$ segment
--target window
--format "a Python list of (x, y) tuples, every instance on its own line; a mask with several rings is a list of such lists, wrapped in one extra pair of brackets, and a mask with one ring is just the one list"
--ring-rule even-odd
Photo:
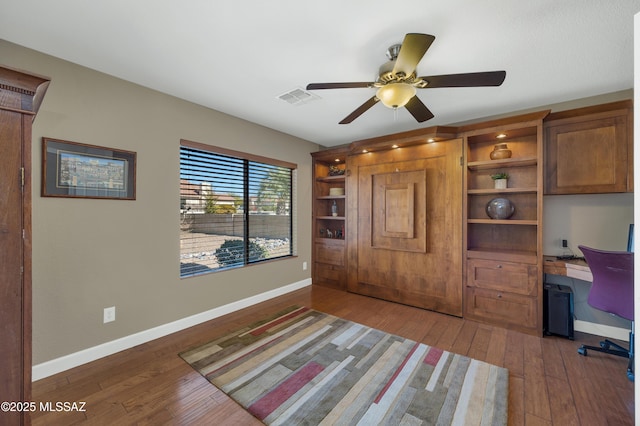
[(296, 165), (289, 163), (182, 140), (180, 150), (180, 276), (185, 277), (277, 258), (293, 255), (293, 189)]

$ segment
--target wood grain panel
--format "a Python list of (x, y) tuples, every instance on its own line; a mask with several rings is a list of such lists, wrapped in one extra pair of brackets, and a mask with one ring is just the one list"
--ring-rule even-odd
[(466, 309), (465, 316), (471, 318), (492, 323), (500, 323), (523, 331), (532, 330), (537, 331), (538, 317), (538, 298), (534, 298), (498, 290), (493, 290), (474, 287), (468, 287), (465, 295), (466, 299), (465, 305)]
[(468, 270), (467, 285), (489, 289), (506, 291), (518, 294), (536, 296), (537, 292), (537, 267), (533, 265), (492, 260), (469, 259), (467, 265)]
[(344, 289), (346, 285), (346, 275), (344, 267), (333, 265), (328, 264), (324, 264), (316, 262), (315, 266), (317, 269), (317, 274), (318, 280), (320, 285), (328, 285), (331, 287), (339, 289)]
[[(378, 220), (382, 219), (379, 227), (374, 227), (373, 234), (379, 234), (384, 237), (405, 238), (413, 238), (415, 234), (414, 223), (415, 183), (405, 183), (407, 184), (382, 185), (382, 196), (380, 202), (384, 207), (378, 216)], [(374, 197), (374, 211), (379, 211), (375, 203), (379, 200)], [(379, 188), (374, 182), (374, 189)]]
[(371, 210), (372, 222), (370, 239), (373, 247), (409, 251), (424, 252), (426, 248), (426, 223), (424, 219), (426, 214), (426, 170), (384, 173), (376, 174), (377, 170), (387, 170), (390, 165), (381, 165), (363, 169), (363, 176), (367, 175), (371, 178), (369, 182), (362, 181), (363, 185), (359, 188), (363, 191), (370, 191), (370, 194), (362, 194), (363, 200), (371, 197)]
[[(592, 129), (581, 129), (562, 133), (557, 135), (557, 185), (560, 189), (573, 186), (600, 185), (610, 185), (616, 183), (616, 171), (617, 152), (615, 144), (616, 133), (614, 124), (609, 126)], [(589, 162), (589, 171), (585, 172), (584, 167)]]
[(544, 158), (545, 180), (544, 184), (545, 194), (567, 194), (633, 192), (633, 108), (631, 100), (551, 114), (545, 124)]
[[(31, 293), (32, 271), (32, 246), (31, 205), (32, 191), (31, 166), (32, 122), (38, 110), (50, 79), (0, 65), (0, 300), (2, 304), (0, 311), (0, 357), (2, 364), (0, 371), (0, 393), (1, 401), (31, 402), (32, 328), (32, 298)], [(29, 414), (19, 409), (0, 413), (0, 424), (29, 424)]]
[(344, 255), (343, 257), (344, 244), (344, 240), (337, 240), (325, 239), (324, 241), (316, 242), (316, 261), (323, 263), (334, 265), (344, 266)]
[[(0, 334), (2, 341), (0, 348), (0, 357), (2, 364), (0, 371), (0, 395), (18, 397), (24, 394), (23, 383), (23, 373), (25, 368), (22, 356), (23, 341), (22, 326), (23, 322), (22, 273), (23, 250), (22, 233), (23, 226), (21, 180), (22, 152), (21, 137), (22, 119), (20, 113), (0, 110), (0, 168), (2, 175), (0, 182), (0, 298), (2, 305), (0, 312)], [(19, 424), (20, 412), (0, 413), (1, 418), (8, 418)]]
[[(348, 223), (350, 231), (348, 237), (348, 290), (355, 292), (460, 316), (462, 311), (462, 218), (460, 213), (462, 196), (462, 168), (460, 162), (463, 142), (459, 139), (353, 157), (350, 167), (352, 174), (348, 182), (348, 193), (358, 195), (349, 198)], [(387, 211), (392, 204), (394, 212)]]

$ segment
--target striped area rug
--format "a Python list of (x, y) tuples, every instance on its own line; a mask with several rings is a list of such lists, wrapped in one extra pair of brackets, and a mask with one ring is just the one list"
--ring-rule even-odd
[(211, 382), (263, 422), (270, 425), (373, 425), (377, 424), (392, 425), (448, 424), (467, 425), (507, 425), (508, 371), (503, 368), (435, 348), (304, 307), (292, 307), (284, 311), (201, 346), (179, 354), (182, 358)]

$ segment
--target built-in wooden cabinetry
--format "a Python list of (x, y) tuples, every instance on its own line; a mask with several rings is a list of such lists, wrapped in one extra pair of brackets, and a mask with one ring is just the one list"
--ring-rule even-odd
[[(31, 194), (31, 125), (49, 83), (50, 79), (6, 67), (0, 66), (0, 293), (0, 342), (0, 357), (2, 364), (0, 371), (0, 400), (7, 402), (28, 403), (31, 399), (32, 338), (31, 327)], [(17, 409), (0, 412), (0, 424), (14, 425), (29, 424), (29, 412)]]
[[(536, 335), (542, 335), (543, 254), (542, 247), (543, 193), (561, 194), (632, 191), (632, 106), (630, 100), (605, 105), (549, 114), (543, 111), (457, 127), (433, 127), (351, 143), (349, 147), (314, 153), (313, 260), (313, 282), (493, 324)], [(507, 198), (515, 208), (513, 215), (503, 219), (490, 218), (487, 212), (487, 204), (495, 198)], [(512, 156), (492, 160), (491, 154), (497, 144), (506, 144)], [(498, 173), (509, 174), (507, 188), (496, 189), (491, 176)], [(346, 173), (331, 177), (330, 166), (346, 167)], [(345, 195), (331, 195), (330, 188), (345, 188)], [(333, 217), (331, 207), (335, 202), (338, 211)]]
[(545, 194), (571, 194), (633, 192), (633, 102), (629, 100), (553, 113), (545, 119)]
[(462, 170), (462, 140), (451, 136), (446, 129), (434, 128), (354, 143), (348, 161), (349, 176), (347, 180), (348, 227), (347, 238), (348, 279), (347, 286), (349, 291), (462, 317)]
[[(460, 129), (464, 137), (465, 154), (464, 183), (464, 201), (466, 216), (464, 223), (466, 271), (464, 298), (464, 317), (497, 324), (530, 333), (541, 334), (542, 326), (542, 198), (543, 119), (549, 112), (545, 111), (471, 126)], [(497, 198), (508, 199), (516, 209), (513, 215), (503, 219), (492, 219), (487, 212), (488, 203)], [(511, 153), (511, 158), (491, 159), (491, 153), (497, 143), (506, 144)], [(508, 173), (507, 189), (495, 189), (491, 174)]]
[(347, 274), (346, 269), (346, 250), (345, 237), (347, 232), (346, 225), (346, 156), (348, 151), (345, 147), (313, 153), (313, 206), (312, 210), (313, 222), (312, 274), (314, 283), (340, 289), (346, 289)]

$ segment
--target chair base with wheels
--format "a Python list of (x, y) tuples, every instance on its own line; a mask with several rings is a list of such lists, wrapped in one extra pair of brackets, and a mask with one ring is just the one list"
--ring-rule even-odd
[(633, 324), (632, 326), (632, 330), (629, 334), (629, 340), (630, 344), (628, 349), (607, 339), (600, 342), (600, 346), (581, 345), (581, 346), (578, 350), (579, 355), (587, 356), (587, 351), (591, 350), (627, 358), (629, 359), (627, 367), (627, 376), (629, 380), (634, 381), (634, 337)]

